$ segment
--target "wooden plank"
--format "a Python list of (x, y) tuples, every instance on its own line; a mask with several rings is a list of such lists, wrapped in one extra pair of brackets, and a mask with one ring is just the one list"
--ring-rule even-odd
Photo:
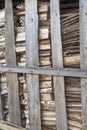
[[(27, 63), (27, 67), (37, 66), (36, 67), (39, 65), (38, 54), (38, 24), (37, 7), (37, 0), (25, 0), (26, 10), (26, 23), (25, 21), (26, 25), (26, 51)], [(29, 111), (30, 127), (31, 130), (41, 130), (40, 109), (39, 88), (39, 76), (37, 75), (27, 75), (27, 81), (28, 95), (28, 99)]]
[[(80, 54), (81, 60), (80, 65), (81, 69), (87, 69), (87, 1), (85, 0), (80, 0)], [(87, 78), (81, 78), (81, 93), (82, 97), (81, 95), (82, 105), (82, 120), (83, 130), (87, 129)]]
[(3, 119), (2, 114), (2, 103), (1, 96), (1, 92), (0, 94), (0, 120), (2, 120)]
[(23, 128), (22, 127), (18, 126), (15, 125), (4, 121), (0, 121), (0, 130), (27, 130)]
[(27, 68), (23, 67), (11, 67), (1, 66), (0, 69), (0, 73), (4, 72), (13, 73), (22, 73), (36, 75), (50, 75), (59, 76), (74, 77), (80, 77), (87, 78), (87, 70), (83, 69), (76, 69), (64, 68), (66, 69), (58, 68), (59, 69), (55, 68), (48, 68), (34, 67), (25, 67)]
[[(11, 67), (15, 67), (16, 65), (16, 61), (15, 46), (14, 30), (13, 16), (12, 1), (13, 0), (6, 0), (5, 3), (5, 13), (6, 25), (5, 30), (6, 46), (6, 60), (7, 66)], [(20, 111), (19, 100), (18, 87), (18, 83), (17, 74), (7, 73), (6, 75), (7, 79), (8, 93), (8, 97), (9, 113), (9, 122), (13, 123), (17, 125), (21, 125), (21, 120)]]
[[(59, 4), (59, 0), (51, 0), (50, 3), (51, 1), (50, 5), (51, 9), (51, 35), (52, 49), (52, 53), (53, 67), (56, 68), (63, 68), (63, 64), (62, 51), (61, 34), (60, 27), (60, 17)], [(57, 130), (67, 130), (67, 120), (66, 111), (65, 96), (64, 80), (64, 77), (59, 77), (55, 76), (53, 77), (54, 89), (55, 98), (56, 110), (57, 126)]]

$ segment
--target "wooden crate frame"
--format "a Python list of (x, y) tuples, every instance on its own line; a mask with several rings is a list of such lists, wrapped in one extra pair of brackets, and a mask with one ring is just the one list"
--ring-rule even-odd
[[(19, 98), (18, 91), (18, 86), (17, 73), (26, 73), (27, 75), (27, 85), (28, 89), (30, 92), (28, 95), (29, 112), (30, 122), (30, 129), (33, 130), (41, 130), (40, 108), (39, 90), (38, 85), (39, 84), (38, 75), (41, 74), (53, 75), (54, 92), (55, 96), (56, 108), (57, 128), (57, 130), (67, 130), (67, 119), (66, 108), (65, 99), (64, 80), (64, 76), (73, 77), (81, 77), (81, 82), (82, 102), (82, 120), (83, 130), (87, 129), (87, 61), (86, 63), (87, 57), (87, 45), (86, 47), (87, 41), (87, 24), (86, 20), (87, 14), (87, 1), (85, 0), (80, 0), (80, 43), (81, 69), (75, 69), (63, 68), (62, 48), (61, 39), (60, 21), (59, 0), (50, 0), (51, 14), (51, 32), (52, 48), (53, 68), (49, 69), (50, 68), (42, 68), (38, 67), (38, 30), (37, 32), (38, 27), (37, 6), (37, 0), (25, 0), (26, 12), (26, 47), (27, 61), (27, 65), (24, 69), (24, 67), (17, 67), (16, 64), (15, 48), (14, 45), (15, 45), (13, 17), (12, 0), (5, 0), (5, 4), (6, 26), (6, 31), (5, 29), (6, 35), (6, 59), (7, 65), (6, 67), (2, 66), (0, 66), (0, 72), (6, 72), (7, 74), (7, 83), (9, 87), (8, 92), (9, 96), (8, 100), (9, 104), (9, 112), (10, 122), (12, 123), (20, 126), (20, 112), (18, 98)], [(0, 118), (2, 121), (2, 116), (0, 111)], [(36, 104), (35, 108), (33, 108), (33, 104)], [(13, 93), (17, 94), (14, 98)], [(15, 105), (17, 109), (14, 108), (14, 103)], [(35, 85), (35, 87), (34, 88), (31, 86)], [(0, 109), (1, 107), (1, 101), (0, 103)], [(58, 85), (60, 87), (55, 87)], [(60, 98), (60, 102), (58, 99)], [(37, 99), (36, 101), (33, 99)], [(62, 94), (60, 92), (61, 90)], [(63, 102), (61, 102), (62, 99)], [(14, 85), (13, 84), (14, 81)]]

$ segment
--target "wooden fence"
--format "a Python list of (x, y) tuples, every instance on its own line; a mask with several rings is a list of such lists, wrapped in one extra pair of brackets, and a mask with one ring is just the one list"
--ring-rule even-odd
[[(17, 67), (16, 64), (15, 43), (14, 26), (13, 15), (12, 0), (5, 0), (5, 11), (6, 25), (5, 29), (6, 47), (6, 60), (7, 66), (0, 66), (0, 72), (6, 72), (8, 89), (8, 95), (9, 117), (9, 122), (16, 125), (21, 126), (20, 106), (19, 103), (18, 84), (17, 73), (26, 73), (27, 75), (28, 100), (30, 127), (31, 130), (41, 130), (41, 121), (40, 108), (39, 87), (39, 75), (42, 74), (49, 75), (53, 75), (53, 81), (55, 98), (56, 110), (56, 118), (57, 130), (66, 130), (68, 129), (67, 124), (66, 101), (65, 97), (64, 76), (69, 77), (81, 77), (81, 87), (82, 99), (81, 97), (82, 103), (82, 125), (83, 130), (87, 130), (87, 45), (86, 47), (87, 41), (87, 1), (85, 0), (80, 0), (79, 4), (80, 6), (80, 54), (81, 68), (77, 69), (63, 68), (62, 48), (61, 39), (60, 17), (59, 0), (50, 0), (51, 24), (51, 32), (52, 52), (53, 68), (42, 68), (38, 67), (39, 62), (38, 59), (38, 25), (37, 4), (37, 0), (25, 0), (25, 4), (26, 12), (25, 10), (26, 18), (26, 47), (27, 65), (24, 69), (24, 67)], [(0, 100), (0, 119), (3, 120), (2, 113), (2, 104)], [(4, 123), (3, 128), (3, 130), (7, 130)], [(1, 130), (2, 129), (2, 125), (0, 125)], [(8, 130), (10, 129), (9, 127)]]

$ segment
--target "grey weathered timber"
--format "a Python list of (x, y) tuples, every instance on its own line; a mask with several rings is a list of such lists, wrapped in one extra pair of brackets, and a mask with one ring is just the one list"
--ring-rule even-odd
[[(1, 96), (1, 92), (0, 93), (0, 120), (2, 120), (3, 119), (2, 114), (2, 101)], [(1, 78), (1, 77), (0, 76), (0, 78)], [(1, 80), (0, 79), (0, 81), (1, 81)], [(1, 87), (0, 89), (1, 90)]]
[[(6, 50), (6, 62), (7, 66), (11, 67), (15, 67), (16, 65), (16, 61), (15, 46), (14, 28), (13, 17), (12, 1), (13, 0), (5, 0), (5, 13), (6, 23), (5, 30)], [(6, 75), (7, 79), (8, 93), (8, 98), (9, 114), (9, 122), (10, 122), (17, 125), (21, 125), (20, 109), (19, 103), (18, 84), (17, 74), (7, 73)]]
[[(37, 66), (35, 67), (37, 67), (39, 63), (38, 56), (38, 23), (37, 6), (37, 0), (25, 0), (26, 12), (26, 23), (25, 21), (26, 25), (26, 51), (27, 63), (27, 67)], [(28, 99), (29, 111), (30, 127), (31, 130), (41, 130), (40, 111), (40, 107), (39, 90), (39, 76), (37, 75), (27, 75), (27, 81), (28, 95)]]
[(50, 75), (59, 76), (74, 77), (78, 77), (87, 78), (87, 68), (86, 70), (84, 69), (78, 69), (64, 68), (48, 68), (34, 67), (25, 67), (27, 68), (23, 67), (11, 67), (1, 66), (0, 69), (0, 73), (4, 72), (13, 73), (22, 73), (34, 75)]
[[(80, 66), (81, 64), (81, 69), (87, 69), (87, 0), (80, 0), (80, 53), (81, 61)], [(81, 91), (82, 99), (81, 97), (82, 101), (82, 122), (83, 130), (86, 130), (87, 128), (87, 78), (81, 78)]]
[(2, 103), (1, 96), (1, 92), (0, 94), (0, 120), (2, 120), (3, 119), (2, 114)]
[[(60, 17), (59, 4), (59, 0), (51, 0), (50, 3), (51, 1), (50, 5), (51, 9), (51, 35), (52, 51), (52, 57), (53, 67), (56, 68), (63, 68), (63, 64), (62, 51), (61, 34), (60, 25)], [(67, 130), (67, 120), (66, 111), (65, 96), (64, 80), (64, 77), (60, 77), (54, 76), (53, 79), (54, 90), (55, 98), (56, 110), (57, 126), (57, 130)]]
[(3, 121), (0, 121), (0, 130), (26, 130), (26, 129), (19, 126), (15, 125), (14, 124)]

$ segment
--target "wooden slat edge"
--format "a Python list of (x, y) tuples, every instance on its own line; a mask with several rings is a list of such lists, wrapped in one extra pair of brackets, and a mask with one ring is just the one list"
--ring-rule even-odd
[[(82, 69), (87, 69), (87, 1), (85, 0), (80, 0), (80, 60), (81, 58), (80, 63), (81, 70)], [(87, 128), (87, 78), (81, 78), (81, 94), (82, 108), (82, 124), (83, 128), (81, 129), (86, 130)]]

